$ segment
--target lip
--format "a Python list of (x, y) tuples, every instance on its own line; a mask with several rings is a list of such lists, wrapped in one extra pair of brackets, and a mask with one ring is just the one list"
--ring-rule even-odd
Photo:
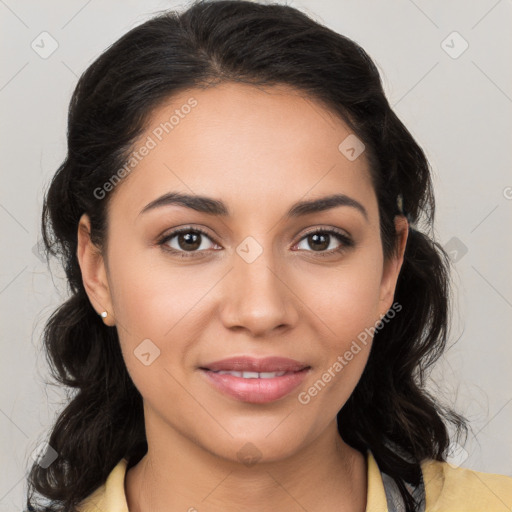
[(281, 371), (296, 372), (309, 367), (309, 365), (290, 358), (280, 357), (275, 356), (262, 358), (256, 358), (249, 356), (236, 356), (202, 365), (201, 368), (213, 371), (238, 371), (267, 372), (276, 372)]
[(241, 401), (259, 404), (269, 403), (275, 401), (288, 395), (304, 381), (311, 368), (306, 368), (299, 371), (291, 372), (281, 376), (270, 378), (247, 378), (239, 377), (227, 374), (219, 374), (207, 369), (201, 368), (201, 372), (213, 387), (231, 397)]

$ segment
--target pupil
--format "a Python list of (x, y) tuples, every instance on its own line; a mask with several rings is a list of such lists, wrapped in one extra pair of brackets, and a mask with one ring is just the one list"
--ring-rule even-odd
[[(178, 239), (180, 247), (180, 248), (185, 249), (196, 249), (200, 246), (200, 242), (199, 241), (200, 235), (197, 233), (186, 233), (184, 234), (180, 234)], [(182, 241), (186, 242), (185, 243), (185, 247), (183, 246)]]
[[(329, 245), (327, 241), (328, 237), (328, 235), (322, 235), (317, 233), (317, 234), (310, 235), (310, 239), (314, 241), (312, 245), (313, 249), (316, 246), (319, 250), (323, 249), (326, 249)], [(318, 246), (317, 242), (321, 239), (323, 239), (323, 242), (320, 242)]]

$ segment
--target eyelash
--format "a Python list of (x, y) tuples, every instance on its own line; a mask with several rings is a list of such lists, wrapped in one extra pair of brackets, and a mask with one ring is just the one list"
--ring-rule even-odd
[[(314, 251), (305, 251), (308, 252), (314, 252), (320, 257), (324, 257), (331, 256), (338, 253), (342, 253), (355, 245), (352, 239), (340, 231), (330, 228), (317, 228), (303, 235), (298, 243), (299, 243), (304, 239), (315, 234), (324, 234), (333, 235), (341, 244), (339, 248), (328, 251), (322, 251), (318, 252)], [(171, 239), (183, 233), (200, 233), (216, 243), (205, 230), (197, 227), (189, 227), (179, 228), (157, 240), (157, 245), (161, 246), (163, 250), (177, 255), (182, 258), (197, 257), (196, 255), (202, 251), (180, 251), (170, 248), (166, 245)]]

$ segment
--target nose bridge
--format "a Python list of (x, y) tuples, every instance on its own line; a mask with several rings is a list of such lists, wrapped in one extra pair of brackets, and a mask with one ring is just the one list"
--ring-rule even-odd
[(265, 246), (254, 238), (248, 237), (240, 243), (233, 255), (233, 270), (229, 273), (230, 285), (224, 298), (223, 319), (227, 327), (239, 326), (247, 328), (254, 334), (264, 334), (278, 326), (291, 324), (296, 318), (289, 290), (285, 283), (285, 276), (280, 276), (278, 268), (283, 268), (276, 260), (268, 236)]

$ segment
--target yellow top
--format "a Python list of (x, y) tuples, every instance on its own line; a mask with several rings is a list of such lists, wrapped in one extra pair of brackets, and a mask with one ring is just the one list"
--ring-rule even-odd
[[(445, 462), (429, 460), (421, 464), (425, 489), (426, 512), (510, 512), (512, 508), (512, 477), (475, 471), (459, 467), (453, 467)], [(124, 485), (127, 463), (127, 459), (123, 458), (113, 469), (102, 486), (95, 490), (81, 505), (79, 512), (129, 512), (126, 500)], [(388, 508), (384, 484), (381, 473), (371, 451), (367, 451), (368, 480), (366, 512), (392, 512)]]

